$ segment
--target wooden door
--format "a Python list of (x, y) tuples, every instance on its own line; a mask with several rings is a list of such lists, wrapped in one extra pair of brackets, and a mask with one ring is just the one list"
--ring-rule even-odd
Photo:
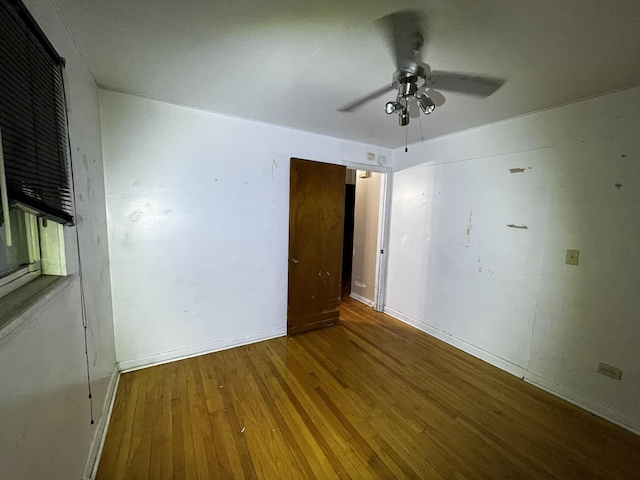
[(339, 322), (342, 267), (342, 251), (344, 220), (345, 183), (346, 167), (299, 159), (291, 159), (290, 193), (289, 248), (288, 301), (288, 334), (294, 334), (334, 324)]

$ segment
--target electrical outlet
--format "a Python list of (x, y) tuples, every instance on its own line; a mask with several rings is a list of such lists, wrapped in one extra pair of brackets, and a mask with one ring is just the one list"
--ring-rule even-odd
[(603, 363), (599, 363), (598, 367), (597, 372), (603, 375), (613, 378), (617, 380), (621, 380), (622, 372), (620, 369)]
[(579, 255), (580, 251), (579, 250), (571, 249), (567, 249), (566, 252), (565, 264), (570, 265), (578, 265), (579, 261)]

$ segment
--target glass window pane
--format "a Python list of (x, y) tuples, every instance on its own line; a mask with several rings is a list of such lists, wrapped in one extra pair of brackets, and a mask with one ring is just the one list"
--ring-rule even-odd
[(16, 209), (10, 209), (10, 215), (11, 223), (12, 243), (12, 247), (7, 247), (7, 242), (4, 225), (0, 226), (0, 277), (4, 276), (12, 272), (29, 264), (29, 239), (25, 216), (24, 212)]

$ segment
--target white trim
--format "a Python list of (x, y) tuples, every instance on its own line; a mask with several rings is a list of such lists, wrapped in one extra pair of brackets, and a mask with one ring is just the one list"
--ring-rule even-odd
[[(392, 172), (392, 167), (388, 166), (382, 166), (374, 164), (368, 163), (370, 164), (359, 163), (347, 160), (339, 160), (340, 163), (337, 163), (337, 165), (344, 165), (347, 169), (356, 170), (361, 170), (366, 171), (387, 174)], [(320, 160), (313, 160), (322, 163), (326, 163), (330, 164), (332, 163)], [(293, 158), (299, 158), (297, 157), (290, 157)]]
[(424, 332), (449, 344), (469, 354), (501, 369), (517, 377), (524, 378), (527, 372), (524, 368), (466, 342), (458, 338), (437, 329), (414, 318), (404, 314), (386, 306), (385, 306), (383, 312)]
[(384, 229), (384, 211), (386, 196), (386, 174), (380, 174), (380, 185), (378, 199), (378, 225), (376, 243), (375, 268), (374, 275), (374, 290), (372, 306), (375, 310), (380, 311), (383, 305), (378, 301), (380, 297), (379, 293), (381, 285), (381, 268), (382, 260), (381, 251), (383, 243)]
[(520, 378), (529, 383), (569, 402), (578, 407), (630, 431), (635, 434), (640, 435), (640, 421), (604, 405), (590, 400), (560, 385), (554, 383), (519, 366), (468, 343), (389, 307), (385, 306), (384, 313), (389, 315), (453, 346), (509, 373)]
[(350, 297), (360, 302), (372, 307), (374, 306), (374, 302), (356, 293), (352, 292), (351, 291), (350, 296)]
[(391, 204), (393, 181), (393, 172), (391, 171), (384, 175), (384, 187), (382, 185), (379, 224), (378, 247), (378, 253), (376, 265), (376, 296), (374, 302), (374, 309), (379, 312), (384, 311), (388, 277), (387, 273), (388, 261), (388, 250), (390, 229)]
[(285, 336), (287, 335), (286, 327), (282, 327), (268, 332), (260, 332), (235, 339), (218, 341), (203, 345), (148, 356), (124, 361), (118, 362), (118, 367), (123, 374), (132, 371), (159, 365), (228, 349)]
[(50, 303), (64, 290), (76, 282), (74, 277), (41, 276), (1, 299), (0, 301), (0, 346), (19, 334), (35, 321), (41, 311), (47, 308)]
[(3, 297), (20, 288), (41, 275), (40, 264), (37, 262), (32, 264), (26, 265), (15, 271), (1, 278), (0, 279), (0, 297)]
[[(16, 222), (22, 213), (26, 235), (26, 239), (29, 263), (0, 278), (0, 297), (7, 295), (25, 285), (39, 276), (43, 273), (40, 260), (40, 254), (39, 233), (37, 227), (37, 219), (32, 215), (12, 205), (9, 214), (13, 214), (17, 215)], [(36, 226), (34, 229), (34, 220)]]
[(613, 423), (640, 436), (640, 421), (604, 405), (600, 403), (592, 401), (560, 385), (554, 383), (544, 378), (530, 372), (527, 372), (524, 380), (529, 383), (571, 403), (595, 415)]
[(83, 474), (82, 480), (93, 480), (95, 479), (105, 442), (109, 424), (112, 414), (120, 378), (120, 373), (115, 365), (111, 376), (99, 422), (96, 427), (93, 439)]

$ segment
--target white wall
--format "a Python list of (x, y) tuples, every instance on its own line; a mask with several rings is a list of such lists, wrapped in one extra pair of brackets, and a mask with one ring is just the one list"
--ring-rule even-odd
[(101, 103), (117, 353), (119, 366), (128, 369), (282, 335), (286, 333), (289, 164), (292, 157), (336, 163), (367, 162), (367, 152), (390, 155), (388, 150), (102, 90)]
[(20, 328), (0, 342), (0, 476), (11, 480), (44, 478), (59, 479), (81, 479), (95, 435), (100, 433), (104, 422), (103, 408), (109, 401), (109, 386), (115, 366), (115, 359), (106, 222), (106, 216), (97, 88), (75, 48), (56, 12), (54, 5), (48, 1), (25, 0), (26, 5), (59, 53), (67, 60), (65, 76), (69, 114), (73, 167), (78, 195), (78, 223), (89, 325), (88, 334), (89, 363), (92, 380), (95, 425), (91, 425), (90, 420), (84, 340), (80, 304), (75, 228), (64, 227), (68, 270), (71, 275), (61, 288), (37, 304), (20, 318)]
[[(640, 294), (640, 250), (636, 247), (640, 232), (640, 87), (409, 146), (408, 155), (401, 148), (393, 151), (395, 169), (391, 223), (387, 311), (474, 354), (615, 421), (640, 432), (640, 365), (638, 361)], [(622, 369), (621, 382), (596, 373), (599, 361)], [(580, 249), (580, 265), (565, 265), (565, 249)], [(510, 224), (529, 228), (509, 228)], [(511, 173), (515, 167), (525, 171)]]
[(356, 184), (354, 218), (354, 242), (351, 292), (351, 296), (370, 305), (374, 305), (377, 293), (376, 282), (377, 265), (379, 248), (378, 243), (382, 173), (369, 172), (369, 176), (365, 178), (356, 177)]

